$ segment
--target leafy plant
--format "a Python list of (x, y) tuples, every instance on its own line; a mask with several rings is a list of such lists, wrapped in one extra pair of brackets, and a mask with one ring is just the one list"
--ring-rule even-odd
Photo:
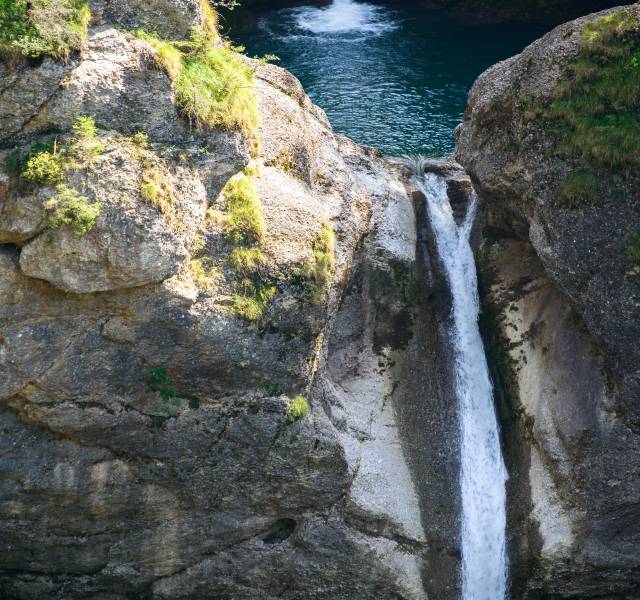
[(287, 413), (288, 422), (292, 423), (303, 418), (308, 414), (309, 410), (309, 405), (307, 400), (301, 395), (297, 395), (290, 401), (289, 406)]
[(177, 391), (172, 385), (165, 368), (160, 367), (151, 369), (148, 384), (150, 390), (157, 393), (161, 404), (155, 409), (169, 417), (176, 416), (175, 410), (182, 405), (182, 400), (177, 397)]
[(75, 235), (79, 237), (85, 234), (94, 227), (100, 212), (100, 208), (99, 203), (89, 204), (87, 198), (81, 195), (74, 189), (62, 184), (57, 186), (57, 195), (46, 202), (45, 206), (47, 213), (44, 224), (46, 228), (53, 229), (57, 229), (65, 225), (71, 226)]
[(72, 52), (80, 50), (86, 40), (87, 30), (91, 17), (89, 6), (87, 0), (0, 0), (0, 55), (10, 58), (15, 56), (36, 57), (47, 55), (66, 61)]
[(55, 149), (51, 151), (45, 149), (34, 154), (27, 160), (25, 168), (22, 173), (22, 177), (39, 184), (46, 185), (52, 185), (61, 182), (64, 177), (64, 163), (63, 158)]

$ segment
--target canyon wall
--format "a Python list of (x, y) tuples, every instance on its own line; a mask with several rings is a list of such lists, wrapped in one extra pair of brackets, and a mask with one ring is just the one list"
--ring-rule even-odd
[[(499, 393), (510, 478), (510, 546), (513, 593), (515, 598), (637, 598), (640, 587), (640, 509), (640, 356), (637, 343), (640, 321), (640, 268), (635, 248), (640, 232), (640, 183), (634, 163), (638, 156), (623, 142), (637, 143), (638, 136), (625, 137), (626, 127), (639, 114), (632, 54), (637, 50), (640, 8), (636, 5), (585, 17), (558, 27), (517, 56), (491, 67), (474, 84), (463, 123), (458, 130), (457, 160), (468, 170), (485, 205), (485, 224), (478, 251), (484, 309), (484, 326)], [(626, 97), (619, 88), (636, 91)]]
[[(440, 563), (457, 559), (445, 525), (423, 524), (428, 502), (413, 478), (422, 461), (411, 464), (404, 458), (407, 443), (420, 444), (426, 434), (413, 426), (411, 442), (404, 432), (420, 398), (412, 382), (424, 352), (414, 339), (420, 307), (413, 200), (405, 188), (408, 171), (334, 133), (323, 112), (311, 103), (295, 78), (277, 66), (250, 64), (258, 111), (257, 145), (242, 129), (195, 125), (176, 104), (177, 86), (158, 54), (167, 47), (127, 32), (126, 27), (168, 28), (171, 37), (184, 37), (207, 22), (198, 2), (145, 4), (95, 1), (86, 45), (66, 58), (13, 59), (0, 64), (0, 104), (3, 172), (0, 178), (0, 473), (0, 594), (4, 599), (263, 598), (425, 598), (423, 576), (443, 582), (451, 572), (439, 573)], [(262, 223), (260, 253), (234, 245), (234, 218), (247, 227)], [(231, 191), (241, 189), (249, 204), (234, 214)], [(214, 57), (231, 61), (220, 40), (212, 43)], [(428, 541), (426, 532), (441, 531), (438, 545)]]

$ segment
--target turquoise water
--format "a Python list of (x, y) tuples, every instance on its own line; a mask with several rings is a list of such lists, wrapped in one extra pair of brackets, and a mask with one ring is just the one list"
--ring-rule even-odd
[(260, 19), (253, 29), (234, 40), (245, 45), (249, 55), (275, 54), (281, 58), (280, 63), (299, 78), (312, 99), (326, 111), (335, 129), (348, 135), (358, 142), (377, 147), (387, 155), (420, 154), (440, 155), (450, 153), (454, 146), (453, 130), (460, 121), (465, 108), (468, 90), (477, 76), (489, 66), (518, 52), (544, 32), (540, 27), (529, 25), (467, 25), (444, 16), (415, 9), (396, 9), (344, 0), (335, 0), (329, 8), (306, 7), (273, 11)]

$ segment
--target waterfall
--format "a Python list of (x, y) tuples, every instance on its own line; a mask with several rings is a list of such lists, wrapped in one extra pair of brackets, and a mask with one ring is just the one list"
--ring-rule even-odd
[(324, 7), (304, 7), (294, 10), (296, 16), (297, 26), (301, 29), (317, 35), (322, 34), (365, 33), (377, 35), (395, 28), (395, 24), (390, 22), (387, 11), (379, 6), (348, 0), (334, 0), (331, 5)]
[(505, 539), (506, 517), (506, 497), (505, 484), (507, 475), (501, 452), (498, 427), (493, 400), (493, 390), (478, 324), (479, 302), (475, 261), (469, 238), (476, 211), (476, 198), (472, 199), (463, 222), (457, 225), (448, 199), (446, 181), (438, 175), (427, 174), (417, 182), (426, 197), (428, 214), (435, 237), (437, 248), (452, 295), (452, 324), (450, 333), (454, 354), (455, 377), (454, 384), (460, 411), (461, 493), (462, 523), (462, 600), (504, 600), (506, 589), (506, 554)]

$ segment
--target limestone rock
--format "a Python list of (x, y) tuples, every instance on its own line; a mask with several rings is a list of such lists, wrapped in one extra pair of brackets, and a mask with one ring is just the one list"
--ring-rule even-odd
[[(510, 522), (514, 593), (536, 599), (540, 593), (560, 597), (632, 597), (640, 585), (640, 566), (634, 549), (640, 542), (639, 531), (628, 524), (640, 520), (637, 504), (629, 499), (639, 496), (638, 478), (627, 466), (638, 463), (640, 436), (640, 353), (636, 341), (640, 332), (640, 283), (623, 249), (640, 227), (640, 180), (632, 173), (621, 192), (608, 185), (590, 207), (567, 207), (555, 200), (567, 176), (577, 166), (571, 157), (558, 158), (556, 137), (540, 120), (527, 120), (514, 106), (514, 98), (550, 103), (557, 82), (567, 79), (570, 66), (579, 54), (584, 24), (611, 11), (585, 17), (558, 27), (513, 58), (491, 67), (474, 83), (463, 123), (458, 128), (457, 158), (468, 171), (486, 207), (486, 224), (480, 252), (485, 307), (493, 319), (495, 376), (505, 391), (503, 402), (512, 503)], [(620, 9), (640, 16), (638, 4)], [(604, 169), (598, 176), (611, 177)]]
[(188, 39), (193, 28), (204, 25), (204, 18), (201, 0), (154, 0), (143, 2), (133, 2), (125, 0), (92, 0), (90, 4), (95, 19), (105, 20), (122, 26), (131, 29), (141, 28), (149, 32), (155, 32), (162, 37), (170, 39)]
[[(0, 506), (0, 595), (25, 599), (122, 598), (131, 597), (208, 599), (212, 596), (242, 598), (425, 598), (422, 577), (427, 549), (418, 491), (400, 444), (400, 430), (390, 406), (380, 413), (392, 378), (374, 373), (378, 350), (367, 350), (373, 395), (363, 386), (351, 392), (354, 427), (343, 431), (325, 394), (328, 343), (346, 292), (369, 262), (389, 275), (396, 260), (408, 274), (417, 266), (412, 231), (397, 232), (394, 218), (413, 228), (413, 206), (405, 188), (406, 171), (334, 134), (323, 112), (311, 103), (296, 80), (277, 66), (257, 65), (256, 86), (260, 108), (262, 151), (252, 168), (265, 224), (263, 276), (277, 289), (261, 320), (249, 323), (234, 314), (233, 298), (241, 289), (241, 277), (228, 263), (232, 247), (225, 233), (224, 183), (247, 166), (249, 144), (240, 133), (217, 130), (191, 131), (174, 109), (170, 79), (155, 67), (149, 45), (111, 26), (119, 3), (92, 3), (101, 21), (90, 30), (87, 50), (66, 68), (64, 85), (51, 86), (46, 102), (30, 107), (6, 129), (5, 145), (37, 142), (56, 130), (63, 145), (70, 126), (79, 115), (94, 116), (104, 150), (93, 162), (68, 169), (65, 183), (101, 207), (95, 227), (80, 237), (68, 226), (41, 231), (38, 212), (18, 226), (29, 203), (4, 202), (0, 225), (16, 242), (0, 247), (0, 418), (2, 422)], [(313, 254), (313, 242), (327, 222), (336, 234), (336, 267), (324, 303), (312, 304), (294, 274)], [(141, 195), (141, 181), (151, 167), (172, 191), (171, 203), (154, 203)], [(366, 483), (382, 478), (376, 457), (388, 454), (398, 475), (380, 503)], [(311, 413), (295, 423), (287, 417), (290, 396), (305, 394)], [(137, 149), (128, 137), (139, 130), (149, 133), (149, 148)], [(130, 2), (121, 18), (151, 18), (152, 8), (134, 11)], [(44, 62), (18, 74), (26, 83), (44, 68)], [(367, 444), (359, 432), (368, 421), (376, 424)], [(362, 258), (363, 240), (373, 231), (370, 254)], [(160, 390), (151, 377), (158, 369), (167, 377)], [(402, 300), (393, 295), (391, 312), (403, 313)], [(361, 343), (370, 347), (374, 339), (367, 333)], [(351, 490), (358, 463), (359, 483)]]
[(66, 291), (77, 293), (104, 291), (138, 286), (161, 281), (177, 273), (188, 254), (188, 249), (207, 208), (206, 193), (198, 178), (187, 168), (177, 166), (172, 174), (161, 160), (155, 167), (147, 167), (166, 179), (171, 189), (161, 194), (171, 194), (171, 198), (162, 198), (169, 205), (162, 210), (141, 198), (141, 188), (144, 178), (144, 169), (135, 156), (131, 145), (106, 136), (103, 142), (107, 149), (85, 172), (70, 175), (70, 182), (87, 197), (90, 204), (97, 203), (101, 209), (95, 227), (87, 233), (79, 237), (70, 226), (46, 231), (25, 245), (21, 252), (20, 263), (23, 272), (31, 277), (44, 279)]
[(11, 67), (4, 62), (0, 62), (0, 143), (7, 146), (22, 129), (38, 112), (58, 89), (68, 73), (77, 65), (77, 60), (72, 60), (67, 65), (46, 57), (38, 68), (32, 68), (25, 64), (21, 64)]

